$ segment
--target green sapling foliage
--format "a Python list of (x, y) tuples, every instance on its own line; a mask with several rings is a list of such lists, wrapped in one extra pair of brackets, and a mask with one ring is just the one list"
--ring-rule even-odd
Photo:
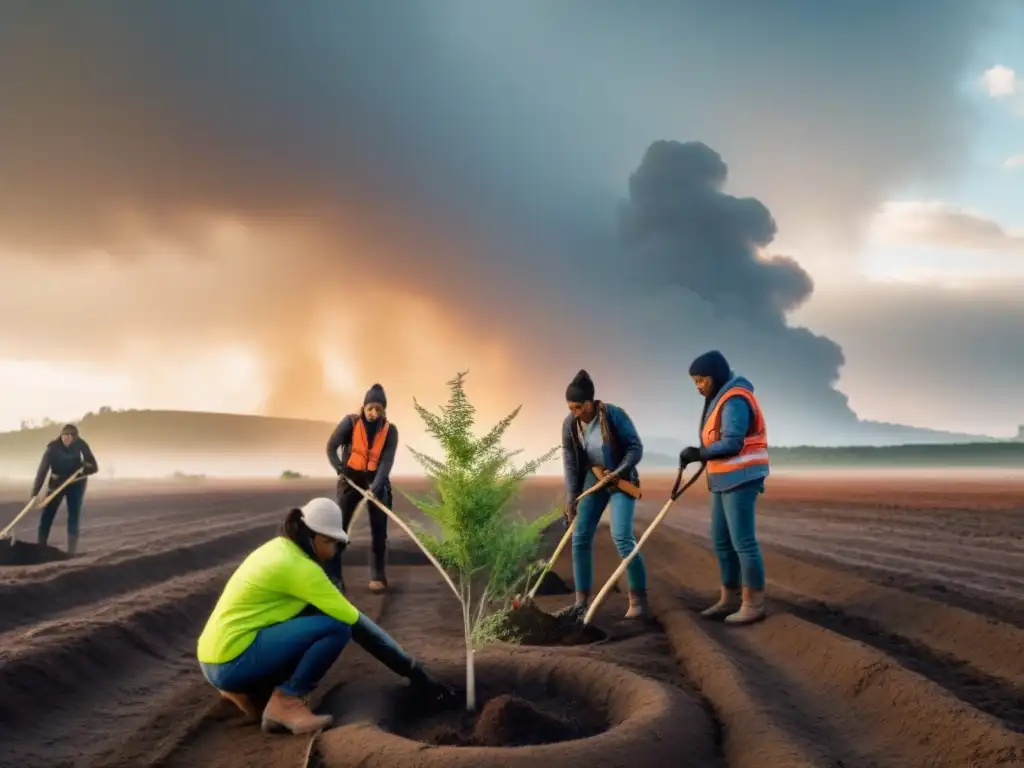
[(510, 451), (501, 446), (502, 438), (522, 407), (516, 408), (481, 437), (474, 436), (475, 409), (466, 396), (463, 384), (465, 372), (448, 382), (451, 391), (449, 401), (436, 415), (413, 401), (428, 433), (440, 443), (444, 458), (435, 458), (410, 449), (432, 483), (434, 494), (424, 499), (405, 494), (435, 525), (436, 532), (419, 529), (418, 536), (452, 578), (460, 593), (466, 656), (467, 711), (476, 709), (474, 650), (482, 644), (502, 637), (493, 631), (496, 622), (489, 620), (496, 607), (505, 607), (537, 558), (541, 532), (561, 514), (557, 508), (531, 522), (508, 510), (509, 502), (516, 496), (526, 478), (556, 454), (557, 446), (538, 458), (517, 467), (510, 460), (522, 451)]

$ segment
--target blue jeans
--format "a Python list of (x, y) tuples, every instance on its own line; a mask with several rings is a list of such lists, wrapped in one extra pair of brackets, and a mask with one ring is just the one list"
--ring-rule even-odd
[(250, 646), (235, 659), (221, 664), (200, 663), (205, 678), (217, 689), (233, 693), (263, 693), (275, 688), (289, 696), (305, 696), (311, 692), (334, 663), (352, 636), (350, 626), (323, 614), (298, 617), (260, 630)]
[(67, 506), (67, 535), (76, 537), (79, 533), (79, 521), (85, 493), (85, 480), (78, 480), (65, 487), (53, 500), (48, 503), (41, 513), (38, 525), (38, 538), (41, 543), (46, 543), (56, 515), (62, 502), (66, 500)]
[[(593, 585), (593, 538), (602, 515), (606, 506), (611, 505), (611, 532), (617, 551), (622, 558), (627, 557), (635, 547), (634, 520), (636, 499), (620, 491), (611, 492), (603, 489), (584, 498), (579, 504), (572, 540), (573, 569), (576, 592), (590, 592)], [(638, 554), (627, 567), (628, 589), (635, 591), (646, 591), (646, 571), (642, 554)], [(584, 491), (596, 483), (596, 478), (592, 471), (588, 471), (584, 486)]]
[(722, 585), (733, 590), (741, 585), (757, 590), (763, 589), (765, 584), (764, 565), (760, 549), (755, 534), (755, 508), (758, 495), (764, 491), (764, 480), (756, 480), (727, 491), (711, 493), (711, 539), (713, 548), (718, 560)]

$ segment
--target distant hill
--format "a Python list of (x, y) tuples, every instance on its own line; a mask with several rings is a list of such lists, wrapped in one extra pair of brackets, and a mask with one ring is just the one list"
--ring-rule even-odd
[[(278, 476), (287, 469), (315, 477), (333, 474), (326, 457), (326, 442), (336, 423), (331, 422), (203, 412), (147, 410), (126, 410), (87, 415), (76, 423), (98, 456), (101, 476), (130, 477), (184, 475), (251, 475)], [(772, 462), (779, 467), (902, 466), (1024, 467), (1024, 442), (977, 442), (841, 447), (773, 447)], [(33, 476), (46, 443), (57, 435), (59, 425), (0, 433), (0, 478), (19, 478)], [(655, 438), (645, 441), (647, 449), (642, 466), (647, 469), (675, 469), (679, 450), (671, 439)]]
[[(101, 475), (106, 475), (112, 466), (116, 476), (137, 476), (170, 475), (176, 472), (195, 474), (255, 474), (278, 475), (286, 469), (314, 475), (332, 474), (326, 455), (326, 442), (337, 423), (319, 421), (204, 412), (149, 410), (126, 410), (87, 415), (76, 423), (97, 455)], [(14, 477), (34, 474), (47, 443), (58, 435), (59, 425), (0, 433), (0, 476)]]

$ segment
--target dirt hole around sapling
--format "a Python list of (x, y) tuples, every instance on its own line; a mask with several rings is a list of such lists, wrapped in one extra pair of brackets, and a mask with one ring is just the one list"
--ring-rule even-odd
[(19, 566), (32, 565), (65, 560), (69, 559), (69, 555), (65, 552), (49, 545), (41, 545), (24, 541), (13, 541), (5, 539), (0, 542), (0, 566)]
[(552, 744), (594, 736), (611, 728), (608, 715), (586, 702), (576, 700), (545, 678), (531, 679), (515, 678), (504, 670), (483, 668), (479, 670), (476, 712), (467, 712), (464, 707), (442, 711), (426, 711), (412, 698), (407, 699), (399, 709), (392, 727), (393, 732), (408, 739), (436, 746), (514, 747)]
[(551, 706), (550, 701), (544, 706), (510, 694), (501, 694), (483, 704), (478, 715), (463, 712), (457, 717), (446, 718), (451, 722), (437, 722), (424, 726), (420, 734), (406, 736), (432, 745), (500, 747), (549, 744), (592, 736), (600, 732), (600, 728), (580, 721)]

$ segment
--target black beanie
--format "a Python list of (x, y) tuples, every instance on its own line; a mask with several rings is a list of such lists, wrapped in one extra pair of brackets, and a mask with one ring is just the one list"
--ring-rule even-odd
[(63, 426), (60, 435), (68, 434), (75, 438), (79, 437), (79, 431), (77, 427), (73, 424), (68, 423)]
[(567, 388), (566, 393), (566, 398), (567, 402), (579, 402), (581, 403), (594, 400), (595, 392), (595, 386), (589, 374), (585, 370), (581, 369), (573, 379)]
[(711, 350), (697, 357), (691, 364), (689, 370), (690, 376), (704, 376), (712, 378), (712, 397), (717, 394), (728, 381), (731, 375), (731, 370), (729, 364), (723, 354), (717, 350)]
[(387, 405), (387, 399), (383, 387), (378, 383), (374, 383), (366, 393), (363, 404), (365, 406), (371, 403), (375, 403), (379, 404), (386, 409)]

